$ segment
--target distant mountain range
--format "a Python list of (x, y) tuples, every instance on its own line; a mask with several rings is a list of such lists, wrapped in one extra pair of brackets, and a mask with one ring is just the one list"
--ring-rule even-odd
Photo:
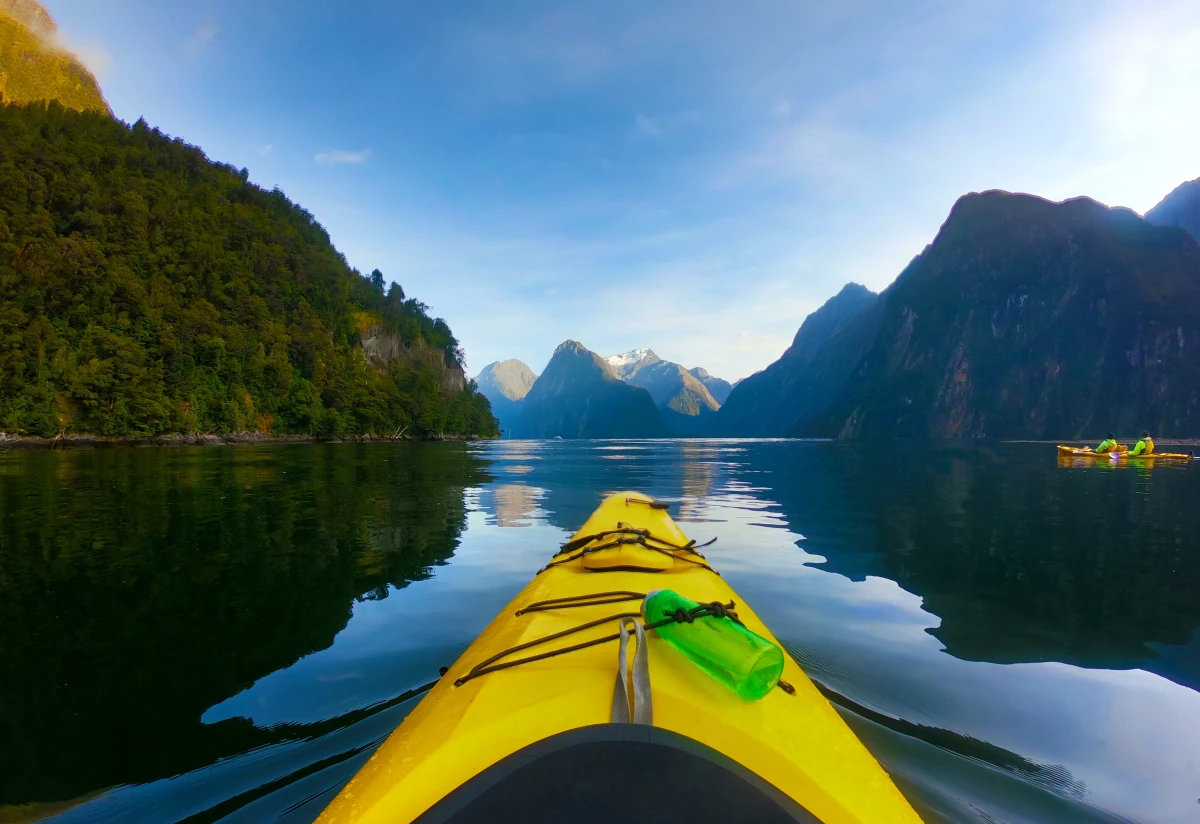
[(520, 438), (548, 438), (558, 436), (565, 438), (642, 438), (665, 437), (669, 432), (648, 392), (620, 380), (608, 363), (578, 342), (566, 341), (558, 347), (544, 370), (521, 400), (521, 408), (506, 434)]
[[(1082, 197), (1058, 203), (1027, 195), (993, 191), (966, 195), (955, 204), (933, 242), (880, 295), (852, 282), (806, 319), (780, 360), (732, 386), (699, 368), (688, 370), (643, 348), (602, 359), (573, 343), (593, 373), (610, 372), (606, 393), (614, 381), (646, 390), (667, 432), (685, 436), (972, 437), (1090, 438), (1111, 430), (1126, 436), (1147, 428), (1160, 437), (1197, 436), (1200, 427), (1200, 179), (1180, 186), (1144, 217)], [(562, 424), (520, 429), (572, 436), (570, 422), (582, 416), (590, 401), (579, 390), (539, 394), (539, 420), (548, 421), (554, 404), (569, 404), (576, 412), (557, 411)], [(479, 385), (499, 409), (511, 394), (488, 389), (482, 373)], [(592, 416), (588, 436), (616, 436)], [(655, 428), (639, 418), (639, 433)]]
[[(628, 437), (686, 436), (707, 434), (720, 405), (708, 387), (712, 385), (723, 398), (728, 396), (731, 385), (700, 368), (689, 370), (678, 364), (660, 359), (649, 347), (603, 358), (570, 340), (559, 346), (545, 372), (538, 378), (526, 364), (516, 360), (492, 363), (475, 378), (480, 392), (488, 397), (505, 433), (511, 437), (619, 437), (609, 432), (631, 428), (643, 434)], [(653, 414), (649, 414), (644, 403), (633, 398), (648, 397)], [(600, 394), (595, 398), (583, 388)], [(626, 421), (625, 414), (636, 416)]]
[(78, 110), (110, 111), (93, 74), (60, 43), (54, 18), (35, 0), (0, 0), (0, 102), (25, 103), (42, 100), (55, 100), (67, 108)]

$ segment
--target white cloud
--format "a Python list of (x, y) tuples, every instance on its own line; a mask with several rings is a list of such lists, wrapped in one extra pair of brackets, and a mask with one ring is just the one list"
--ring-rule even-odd
[(314, 161), (321, 164), (362, 164), (371, 158), (371, 150), (350, 151), (334, 149), (327, 152), (318, 153), (314, 157)]
[(258, 149), (258, 154), (264, 157), (270, 154), (273, 150), (273, 144), (267, 144)]

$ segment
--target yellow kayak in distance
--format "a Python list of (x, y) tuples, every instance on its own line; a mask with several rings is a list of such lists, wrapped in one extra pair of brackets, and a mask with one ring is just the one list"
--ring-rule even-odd
[(1057, 449), (1059, 457), (1095, 458), (1109, 460), (1193, 460), (1193, 454), (1157, 452), (1145, 453), (1135, 456), (1128, 453), (1127, 448), (1123, 451), (1097, 453), (1085, 447), (1075, 447), (1058, 444)]
[[(317, 824), (472, 824), (495, 821), (574, 824), (703, 820), (840, 824), (917, 824), (921, 819), (876, 760), (786, 651), (779, 685), (757, 700), (746, 700), (699, 667), (652, 629), (645, 630), (644, 656), (636, 647), (644, 595), (667, 589), (718, 612), (695, 621), (726, 621), (716, 604), (734, 605), (737, 621), (769, 642), (779, 642), (680, 529), (663, 504), (636, 492), (620, 492), (607, 497), (567, 544), (481, 633), (324, 811)], [(617, 677), (626, 673), (621, 625), (629, 629), (632, 691)]]

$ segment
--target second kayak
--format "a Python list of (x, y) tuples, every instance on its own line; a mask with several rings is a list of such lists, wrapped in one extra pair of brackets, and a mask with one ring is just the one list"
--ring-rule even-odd
[(1162, 452), (1144, 453), (1140, 455), (1134, 456), (1127, 452), (1115, 452), (1111, 453), (1105, 452), (1097, 453), (1090, 449), (1083, 447), (1074, 447), (1058, 444), (1057, 449), (1059, 456), (1079, 457), (1084, 458), (1089, 457), (1110, 460), (1193, 460), (1193, 453), (1170, 453)]

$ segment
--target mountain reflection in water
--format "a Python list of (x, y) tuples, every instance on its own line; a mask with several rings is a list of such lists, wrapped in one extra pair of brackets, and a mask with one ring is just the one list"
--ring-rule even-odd
[(854, 444), (784, 441), (501, 442), (480, 444), (392, 444), (0, 455), (0, 671), (21, 675), (1, 679), (0, 732), (0, 806), (0, 819), (80, 821), (310, 821), (416, 702), (408, 694), (452, 661), (610, 490), (640, 489), (668, 502), (691, 537), (720, 539), (707, 553), (832, 700), (929, 821), (1194, 821), (1200, 777), (1196, 740), (1200, 730), (1200, 540), (1200, 474), (1190, 466), (1060, 466), (1051, 444), (933, 443)]

